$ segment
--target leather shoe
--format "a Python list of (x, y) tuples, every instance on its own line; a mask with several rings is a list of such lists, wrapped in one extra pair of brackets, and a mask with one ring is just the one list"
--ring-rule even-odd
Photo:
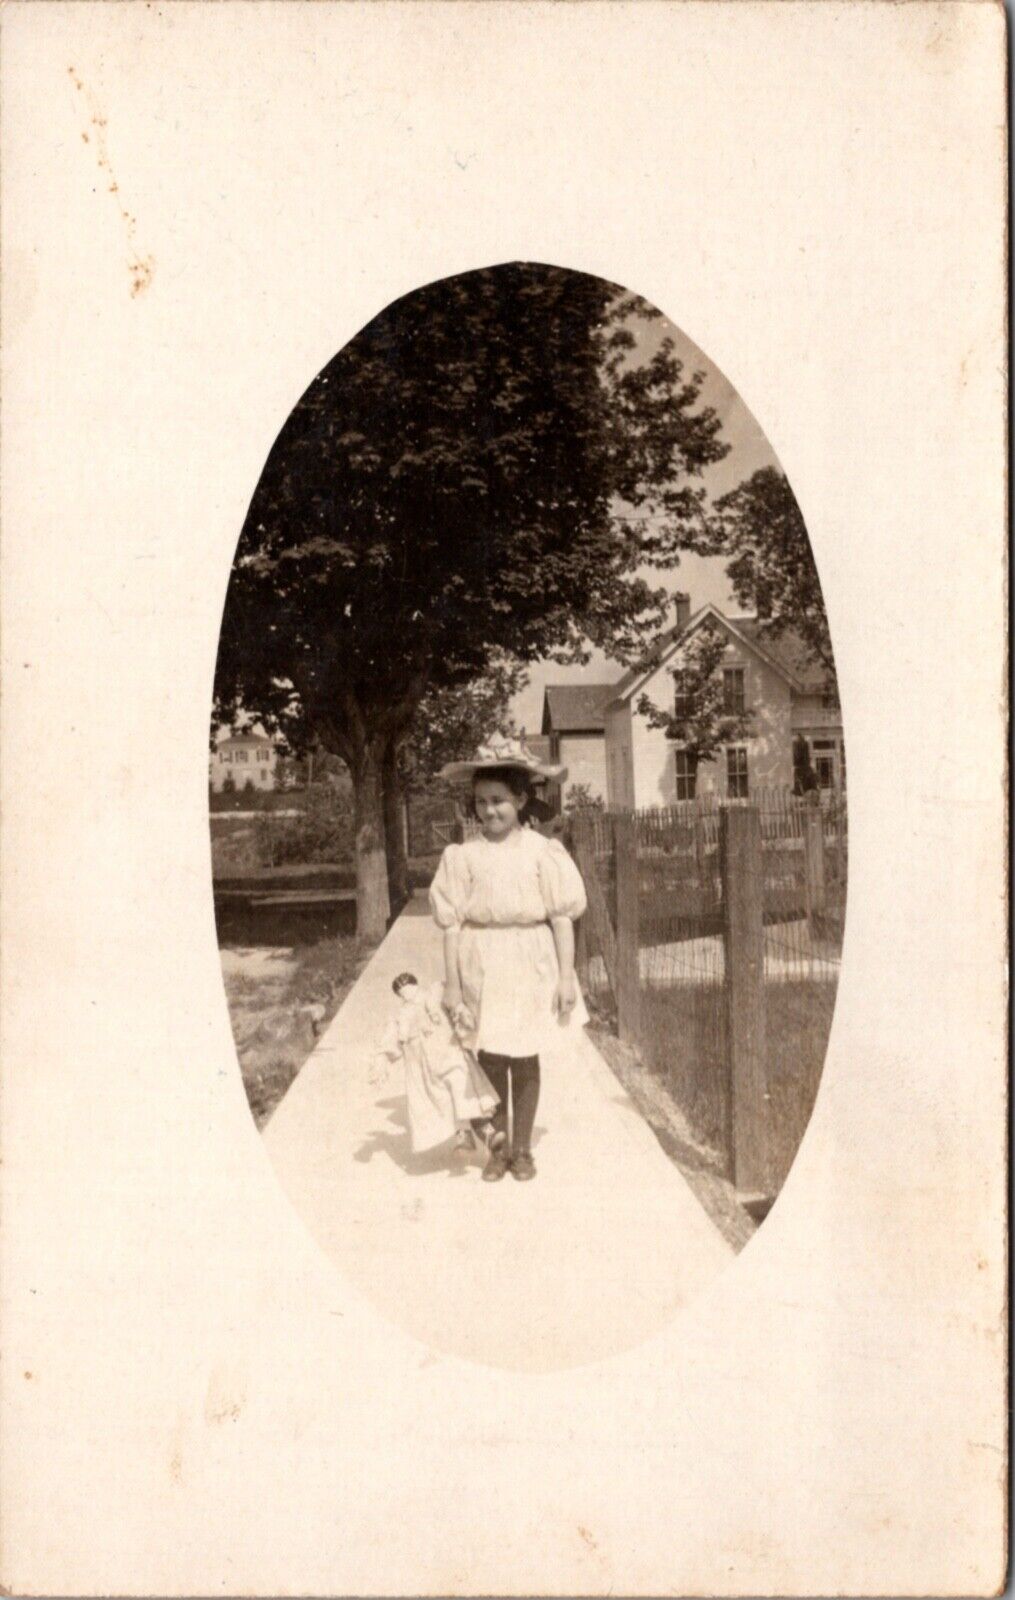
[(536, 1169), (532, 1155), (528, 1152), (522, 1152), (514, 1156), (511, 1162), (511, 1169), (513, 1177), (518, 1181), (528, 1181), (534, 1179), (536, 1175)]
[(487, 1182), (495, 1182), (503, 1179), (508, 1169), (509, 1163), (509, 1157), (502, 1147), (491, 1154), (481, 1175), (483, 1180)]

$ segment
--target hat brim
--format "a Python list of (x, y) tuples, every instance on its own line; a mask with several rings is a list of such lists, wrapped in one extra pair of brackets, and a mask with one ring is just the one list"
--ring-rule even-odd
[(474, 776), (485, 771), (499, 771), (510, 769), (522, 772), (534, 781), (561, 783), (567, 779), (568, 767), (548, 765), (534, 761), (530, 763), (508, 758), (502, 759), (459, 761), (446, 764), (438, 774), (439, 780), (447, 782), (471, 781)]

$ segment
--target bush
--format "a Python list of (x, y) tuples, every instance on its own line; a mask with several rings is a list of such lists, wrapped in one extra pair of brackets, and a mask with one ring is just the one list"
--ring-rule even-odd
[(269, 812), (257, 818), (255, 827), (261, 863), (267, 865), (326, 863), (340, 863), (352, 859), (354, 843), (354, 823), (351, 797), (328, 784), (305, 791), (304, 809), (298, 817), (272, 817)]
[(601, 796), (593, 792), (588, 784), (577, 783), (572, 785), (567, 794), (564, 806), (564, 813), (569, 816), (583, 812), (604, 812), (605, 804)]
[(213, 875), (217, 878), (234, 871), (254, 869), (261, 864), (259, 845), (251, 825), (230, 819), (213, 820), (211, 836)]

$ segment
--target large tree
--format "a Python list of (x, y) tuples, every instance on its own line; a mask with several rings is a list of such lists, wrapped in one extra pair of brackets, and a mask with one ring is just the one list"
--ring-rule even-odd
[(833, 684), (835, 671), (827, 615), (818, 574), (802, 513), (784, 474), (770, 466), (757, 471), (742, 484), (716, 501), (711, 521), (713, 535), (710, 550), (727, 557), (727, 575), (738, 602), (756, 612), (766, 634), (775, 639), (790, 630), (797, 635), (812, 658), (824, 668)]
[(383, 779), (428, 689), (466, 684), (481, 675), (492, 658), (581, 660), (592, 641), (622, 659), (636, 653), (662, 620), (666, 597), (637, 574), (640, 566), (672, 566), (701, 514), (700, 469), (726, 454), (717, 416), (700, 402), (701, 375), (685, 373), (669, 339), (642, 360), (632, 327), (657, 313), (603, 281), (550, 267), (517, 263), (439, 281), (392, 304), (354, 338), (317, 377), (278, 434), (242, 530), (227, 597), (216, 675), (217, 710), (226, 717), (240, 704), (283, 731), (294, 713), (349, 765), (355, 793), (359, 933), (371, 939), (383, 933), (388, 910), (384, 846)]

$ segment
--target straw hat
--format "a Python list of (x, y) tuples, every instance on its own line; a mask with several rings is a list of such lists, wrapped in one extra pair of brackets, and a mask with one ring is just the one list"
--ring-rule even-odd
[(526, 747), (523, 735), (517, 738), (502, 736), (492, 736), (489, 741), (479, 747), (474, 758), (447, 763), (438, 774), (439, 779), (450, 782), (471, 781), (475, 774), (491, 769), (509, 767), (522, 771), (535, 781), (563, 782), (567, 776), (568, 768), (543, 763)]

